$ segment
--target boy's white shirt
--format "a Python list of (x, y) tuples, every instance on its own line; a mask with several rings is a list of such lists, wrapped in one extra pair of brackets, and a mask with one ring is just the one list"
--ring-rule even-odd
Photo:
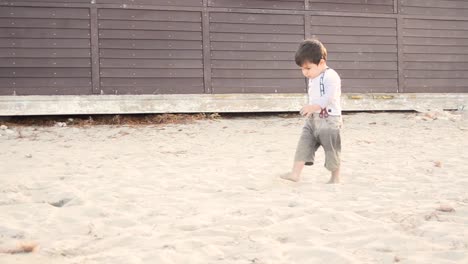
[[(322, 109), (326, 107), (329, 115), (333, 115), (337, 116), (341, 115), (341, 111), (342, 111), (340, 99), (341, 97), (341, 79), (336, 71), (330, 68), (313, 79), (309, 79), (309, 88), (308, 90), (309, 104), (315, 104), (320, 105)], [(324, 75), (323, 81), (325, 94), (321, 97), (320, 90), (320, 79), (323, 73)]]

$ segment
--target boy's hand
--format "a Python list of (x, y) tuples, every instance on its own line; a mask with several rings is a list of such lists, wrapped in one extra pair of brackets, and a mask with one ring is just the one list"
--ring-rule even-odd
[(302, 108), (300, 112), (301, 115), (306, 117), (310, 117), (313, 113), (317, 113), (321, 111), (321, 107), (319, 105), (313, 104), (315, 105), (307, 105)]

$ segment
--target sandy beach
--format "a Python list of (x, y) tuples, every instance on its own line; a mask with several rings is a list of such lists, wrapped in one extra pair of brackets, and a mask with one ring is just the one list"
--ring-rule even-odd
[(290, 170), (304, 119), (298, 116), (275, 115), (208, 119), (185, 124), (133, 126), (63, 126), (41, 127), (9, 125), (0, 129), (0, 251), (16, 248), (19, 243), (37, 243), (35, 252), (22, 254), (0, 253), (0, 264), (77, 263), (83, 264), (112, 263), (202, 264), (219, 263), (237, 264), (384, 263), (468, 263), (468, 125), (466, 112), (439, 112), (425, 113), (359, 113), (344, 115), (342, 166), (342, 184), (328, 185), (329, 174), (323, 166), (324, 156), (322, 148), (317, 154), (316, 165), (305, 169), (301, 181), (297, 183), (282, 180), (277, 176)]

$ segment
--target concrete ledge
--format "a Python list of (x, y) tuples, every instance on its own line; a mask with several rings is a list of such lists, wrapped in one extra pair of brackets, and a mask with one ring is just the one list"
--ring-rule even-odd
[[(178, 94), (176, 95), (94, 95), (72, 96), (0, 96), (0, 116), (39, 115), (64, 115), (87, 114), (124, 114), (147, 113), (183, 113), (206, 112), (279, 112), (298, 111), (306, 101), (306, 96), (301, 94)], [(416, 110), (439, 109), (459, 109), (468, 108), (468, 93), (450, 94), (394, 94), (344, 94), (342, 98), (343, 110), (348, 111), (381, 110)]]

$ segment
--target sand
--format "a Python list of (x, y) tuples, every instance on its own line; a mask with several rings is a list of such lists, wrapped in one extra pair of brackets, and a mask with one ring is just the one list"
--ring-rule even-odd
[(436, 112), (432, 113), (366, 113), (344, 115), (342, 177), (343, 183), (336, 185), (326, 185), (330, 175), (323, 166), (324, 159), (323, 150), (319, 150), (315, 166), (307, 167), (300, 182), (294, 183), (277, 177), (290, 169), (303, 122), (301, 117), (268, 116), (225, 118), (181, 124), (138, 126), (42, 127), (3, 127), (0, 131), (0, 251), (16, 248), (18, 243), (38, 243), (34, 252), (21, 254), (0, 253), (0, 263), (11, 264), (64, 263), (159, 263), (196, 264), (223, 263), (256, 264), (299, 263), (468, 263), (468, 126), (465, 113)]

